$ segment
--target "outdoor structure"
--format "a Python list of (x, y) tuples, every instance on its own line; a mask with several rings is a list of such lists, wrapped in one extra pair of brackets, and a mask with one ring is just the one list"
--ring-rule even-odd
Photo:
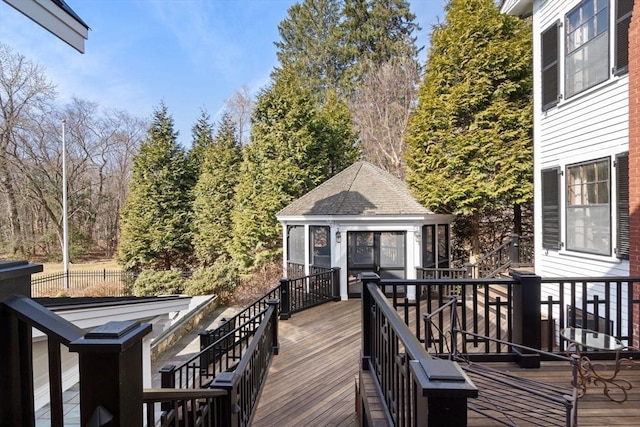
[[(634, 276), (640, 273), (640, 221), (636, 213), (640, 206), (639, 166), (640, 146), (639, 75), (638, 50), (639, 4), (631, 0), (506, 0), (502, 12), (520, 16), (533, 16), (534, 76), (534, 128), (535, 272), (546, 277)], [(636, 343), (640, 341), (638, 328), (640, 313), (635, 312), (633, 333)], [(602, 321), (590, 311), (591, 323)], [(640, 298), (640, 289), (635, 285), (635, 299)], [(625, 293), (621, 297), (625, 302), (633, 296)]]
[(26, 16), (80, 52), (84, 54), (84, 43), (88, 38), (88, 32), (89, 28), (85, 22), (62, 0), (3, 0), (7, 3)]
[(340, 267), (340, 297), (345, 300), (350, 296), (359, 296), (361, 291), (357, 278), (358, 274), (365, 272), (375, 272), (383, 278), (397, 278), (416, 279), (416, 267), (449, 267), (450, 253), (449, 237), (451, 224), (455, 216), (434, 214), (416, 201), (402, 181), (370, 163), (359, 161), (317, 187), (279, 212), (276, 217), (283, 227), (283, 250), (284, 270), (289, 275), (308, 275), (316, 267)]

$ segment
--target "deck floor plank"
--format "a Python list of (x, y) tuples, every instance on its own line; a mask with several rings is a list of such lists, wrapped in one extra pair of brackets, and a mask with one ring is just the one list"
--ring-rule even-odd
[[(339, 302), (331, 302), (294, 315), (288, 320), (279, 322), (280, 353), (273, 360), (251, 426), (258, 427), (285, 426), (337, 426), (344, 427), (356, 425), (354, 380), (357, 376), (359, 365), (361, 315), (359, 299)], [(640, 367), (620, 372), (620, 377), (630, 380), (633, 386), (627, 401), (621, 404), (608, 400), (599, 386), (589, 385), (586, 394), (578, 401), (579, 426), (640, 426)], [(571, 368), (563, 362), (542, 362), (541, 369), (521, 369), (513, 363), (492, 363), (491, 366), (524, 377), (547, 383), (565, 387), (570, 384)], [(501, 424), (469, 411), (468, 426), (492, 426)], [(530, 425), (545, 425), (542, 420)]]

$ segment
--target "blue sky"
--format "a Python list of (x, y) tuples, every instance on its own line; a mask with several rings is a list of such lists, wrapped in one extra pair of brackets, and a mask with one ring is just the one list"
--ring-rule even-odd
[[(279, 40), (277, 24), (287, 17), (287, 10), (297, 0), (65, 0), (69, 5), (91, 28), (85, 47), (86, 53), (82, 55), (0, 0), (0, 40), (43, 67), (48, 77), (57, 87), (59, 100), (63, 102), (75, 97), (98, 103), (101, 107), (121, 109), (140, 117), (149, 118), (161, 101), (165, 102), (179, 132), (179, 142), (186, 146), (191, 146), (191, 128), (204, 108), (216, 120), (225, 102), (245, 84), (253, 94), (268, 84), (270, 72), (277, 63), (274, 42)], [(442, 20), (444, 0), (410, 0), (411, 8), (422, 31), (417, 35), (419, 45), (426, 45), (432, 24)], [(420, 59), (424, 63), (426, 50), (422, 51)]]

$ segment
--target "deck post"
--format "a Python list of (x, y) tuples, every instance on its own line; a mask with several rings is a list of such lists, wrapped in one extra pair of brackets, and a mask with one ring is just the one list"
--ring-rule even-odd
[(511, 234), (510, 255), (511, 266), (519, 266), (520, 262), (520, 235), (513, 233), (515, 234)]
[(143, 426), (143, 405), (142, 398), (143, 384), (142, 353), (143, 337), (151, 331), (151, 325), (128, 321), (112, 321), (91, 331), (81, 338), (71, 342), (68, 347), (70, 351), (79, 353), (80, 395), (80, 405), (81, 425), (102, 425), (109, 420), (109, 426), (119, 427), (132, 426)]
[(238, 374), (232, 371), (226, 371), (218, 374), (209, 386), (209, 388), (226, 390), (227, 394), (222, 397), (222, 402), (219, 409), (221, 411), (214, 418), (218, 420), (221, 426), (225, 426), (234, 427), (239, 425), (239, 416), (240, 408), (238, 404), (239, 400), (238, 399), (237, 380)]
[(290, 299), (290, 281), (286, 278), (281, 278), (280, 281), (280, 294), (281, 298), (280, 317), (282, 320), (286, 320), (290, 318), (291, 314)]
[(1, 303), (5, 298), (11, 295), (18, 295), (31, 297), (31, 275), (43, 271), (42, 264), (31, 264), (26, 261), (0, 261), (0, 367), (0, 416), (1, 424), (31, 427), (35, 425), (34, 410), (34, 400), (32, 358), (32, 335), (31, 328), (4, 309)]
[[(513, 343), (536, 349), (541, 349), (541, 308), (540, 304), (541, 292), (541, 277), (527, 272), (519, 271), (511, 271), (511, 276), (521, 284), (514, 286), (512, 315), (513, 323)], [(525, 368), (540, 368), (540, 358), (539, 354), (529, 351), (521, 350), (514, 347), (513, 350), (517, 356), (517, 362), (520, 367)]]
[(365, 371), (369, 371), (369, 363), (372, 352), (372, 343), (371, 339), (372, 333), (372, 321), (371, 316), (373, 301), (373, 299), (368, 289), (367, 285), (371, 283), (378, 285), (380, 281), (380, 277), (375, 273), (370, 272), (360, 273), (359, 278), (362, 284), (362, 308), (361, 312), (362, 320), (362, 340), (361, 369)]
[(333, 295), (333, 301), (337, 301), (341, 300), (341, 286), (340, 282), (341, 268), (339, 267), (332, 267), (332, 283), (333, 287), (332, 291)]
[(278, 328), (278, 314), (277, 316), (278, 311), (277, 307), (279, 303), (277, 300), (268, 300), (268, 307), (274, 306), (273, 322), (272, 333), (272, 341), (273, 343), (272, 347), (274, 355), (280, 354), (279, 353)]

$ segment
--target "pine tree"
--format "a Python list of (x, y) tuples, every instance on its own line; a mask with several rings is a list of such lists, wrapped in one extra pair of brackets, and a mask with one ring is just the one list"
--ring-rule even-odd
[(493, 209), (502, 209), (530, 201), (533, 196), (532, 173), (532, 52), (530, 23), (510, 16), (500, 14), (493, 0), (451, 0), (447, 6), (445, 22), (433, 30), (426, 74), (419, 90), (419, 104), (411, 121), (407, 141), (407, 180), (418, 200), (436, 212), (460, 214), (471, 218), (472, 255), (479, 254), (479, 221), (482, 214)]
[(205, 146), (202, 151), (202, 160), (200, 176), (194, 190), (195, 198), (193, 207), (194, 213), (194, 225), (195, 229), (193, 242), (196, 256), (202, 266), (211, 266), (220, 257), (229, 256), (229, 247), (231, 239), (232, 223), (232, 213), (234, 209), (234, 198), (241, 159), (240, 141), (237, 140), (237, 132), (231, 114), (225, 113), (222, 118), (212, 144)]
[(390, 61), (400, 58), (409, 58), (417, 62), (418, 49), (413, 31), (420, 31), (420, 26), (414, 22), (415, 16), (410, 10), (408, 0), (345, 0), (343, 10), (344, 19), (341, 26), (344, 36), (345, 55), (349, 62), (349, 68), (347, 74), (351, 85), (361, 81), (368, 72)]
[(119, 261), (126, 269), (146, 269), (168, 270), (174, 268), (186, 268), (191, 264), (192, 254), (190, 220), (193, 176), (184, 151), (177, 143), (177, 134), (174, 130), (173, 118), (168, 114), (166, 105), (162, 104), (154, 113), (147, 137), (134, 160), (133, 175), (127, 199), (121, 213), (121, 237), (119, 249)]
[(316, 95), (322, 100), (328, 91), (340, 91), (342, 77), (346, 64), (343, 36), (340, 27), (341, 16), (340, 11), (340, 2), (336, 0), (305, 0), (301, 3), (296, 3), (288, 9), (288, 16), (278, 26), (280, 41), (275, 42), (277, 49), (277, 56), (281, 65), (277, 69), (273, 79), (277, 79), (278, 70), (285, 68), (290, 69), (311, 89), (311, 93)]

